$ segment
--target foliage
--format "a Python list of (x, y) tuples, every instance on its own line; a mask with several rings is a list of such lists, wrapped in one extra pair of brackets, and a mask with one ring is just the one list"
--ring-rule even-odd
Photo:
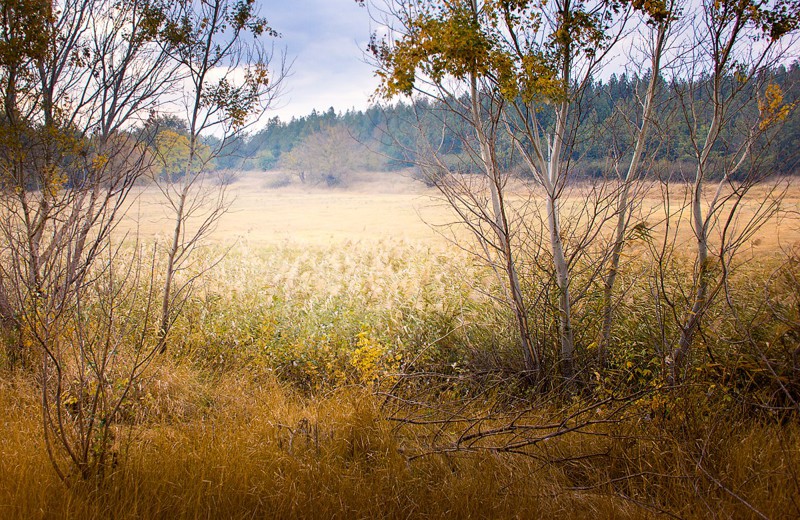
[(282, 155), (279, 166), (296, 174), (303, 183), (309, 182), (313, 184), (324, 183), (329, 186), (340, 184), (344, 181), (348, 173), (368, 169), (380, 169), (380, 158), (371, 152), (363, 145), (355, 140), (344, 126), (331, 126), (322, 129), (309, 135), (290, 151)]
[[(154, 140), (156, 156), (161, 167), (161, 171), (157, 174), (164, 176), (168, 182), (177, 182), (182, 176), (186, 174), (186, 167), (190, 153), (189, 139), (185, 134), (181, 134), (171, 130), (162, 130), (157, 135)], [(195, 153), (199, 156), (197, 161), (199, 164), (210, 165), (211, 151), (210, 147), (200, 142), (196, 147)]]

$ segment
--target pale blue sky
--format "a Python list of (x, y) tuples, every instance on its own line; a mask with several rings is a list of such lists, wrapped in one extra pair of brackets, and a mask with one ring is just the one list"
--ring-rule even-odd
[(261, 0), (260, 13), (283, 37), (275, 41), (277, 50), (285, 47), (289, 61), (294, 60), (291, 73), (285, 84), (285, 93), (273, 109), (265, 117), (279, 116), (284, 120), (309, 114), (313, 108), (322, 111), (333, 105), (337, 112), (353, 108), (362, 109), (368, 105), (368, 99), (377, 84), (371, 67), (363, 62), (363, 52), (369, 39), (370, 29), (370, 19), (366, 9), (358, 7), (354, 0)]

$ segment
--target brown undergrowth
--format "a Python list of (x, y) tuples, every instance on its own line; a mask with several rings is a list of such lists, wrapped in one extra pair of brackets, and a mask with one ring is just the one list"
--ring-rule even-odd
[[(214, 378), (185, 366), (163, 365), (148, 380), (148, 403), (137, 420), (117, 425), (114, 468), (104, 482), (65, 487), (52, 472), (42, 446), (35, 387), (26, 377), (6, 375), (0, 387), (0, 405), (5, 411), (0, 426), (0, 512), (3, 518), (528, 518), (541, 517), (594, 518), (793, 518), (800, 514), (800, 431), (795, 424), (784, 425), (755, 420), (697, 395), (662, 394), (662, 403), (681, 405), (681, 416), (654, 412), (650, 401), (615, 421), (601, 423), (528, 446), (524, 455), (504, 453), (488, 444), (454, 452), (430, 449), (430, 426), (384, 421), (383, 400), (361, 386), (341, 387), (310, 397), (271, 379), (257, 381), (235, 372)], [(522, 414), (519, 422), (545, 423), (569, 410), (551, 405)], [(697, 406), (682, 406), (684, 399), (692, 399)]]

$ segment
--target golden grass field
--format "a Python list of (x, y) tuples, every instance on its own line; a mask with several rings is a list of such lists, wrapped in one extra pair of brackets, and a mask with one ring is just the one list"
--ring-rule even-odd
[[(430, 244), (440, 242), (441, 238), (422, 218), (441, 224), (449, 215), (434, 198), (437, 192), (401, 175), (389, 173), (366, 175), (354, 180), (351, 187), (330, 189), (296, 184), (280, 188), (266, 188), (271, 176), (278, 174), (270, 172), (249, 172), (228, 188), (228, 194), (232, 204), (230, 210), (221, 220), (211, 239), (218, 242), (245, 241), (253, 246), (289, 243), (327, 245), (344, 241), (377, 240), (389, 238)], [(142, 189), (135, 201), (131, 215), (137, 221), (144, 236), (155, 236), (168, 232), (170, 222), (161, 217), (160, 195), (153, 187)], [(128, 220), (124, 229), (131, 229), (132, 223)]]
[[(131, 411), (114, 427), (113, 462), (106, 480), (65, 487), (53, 472), (44, 447), (36, 380), (29, 372), (0, 370), (0, 519), (390, 518), (591, 518), (602, 519), (711, 518), (800, 518), (800, 430), (795, 416), (784, 421), (753, 413), (737, 400), (736, 378), (703, 379), (674, 393), (655, 391), (630, 402), (630, 415), (531, 446), (524, 455), (503, 453), (484, 444), (478, 450), (433, 452), (463, 435), (462, 424), (405, 424), (387, 420), (395, 411), (379, 393), (396, 382), (398, 366), (412, 358), (422, 368), (449, 370), (467, 380), (466, 386), (431, 395), (431, 400), (459, 416), (499, 413), (477, 429), (495, 427), (519, 411), (519, 424), (553, 424), (597, 396), (544, 397), (542, 403), (511, 388), (473, 397), (470, 377), (487, 367), (502, 368), (516, 348), (507, 315), (473, 287), (484, 268), (436, 231), (454, 218), (435, 190), (393, 173), (358, 174), (345, 189), (298, 186), (267, 188), (274, 173), (249, 172), (229, 187), (232, 205), (210, 237), (208, 252), (194, 252), (199, 265), (224, 258), (204, 277), (173, 327), (169, 355), (158, 357), (130, 396)], [(800, 182), (789, 185), (779, 218), (767, 223), (746, 245), (752, 258), (781, 262), (783, 251), (800, 242)], [(635, 300), (619, 318), (636, 329), (619, 339), (622, 366), (612, 371), (616, 381), (651, 380), (643, 371), (654, 350), (645, 333), (655, 319)], [(143, 243), (163, 242), (171, 231), (156, 190), (140, 187), (119, 233), (139, 231)], [(744, 283), (745, 297), (763, 297), (762, 277), (770, 262), (752, 262), (753, 283)], [(645, 198), (643, 216), (658, 234), (660, 198), (654, 187)], [(410, 401), (405, 406), (425, 419), (438, 419), (444, 413)], [(771, 345), (773, 324), (761, 318), (751, 322)], [(591, 411), (600, 420), (611, 407), (604, 405)], [(684, 224), (679, 240), (691, 241), (691, 229)], [(581, 207), (578, 194), (566, 202), (567, 208)], [(516, 186), (515, 201), (524, 200), (524, 187)], [(709, 342), (730, 332), (711, 330)], [(598, 392), (617, 390), (598, 381)], [(649, 298), (646, 285), (636, 297)], [(517, 434), (496, 438), (503, 443)], [(625, 283), (639, 280), (636, 272)]]
[[(347, 241), (353, 242), (392, 239), (439, 246), (449, 244), (441, 232), (442, 227), (455, 221), (454, 214), (435, 188), (427, 188), (407, 174), (393, 172), (356, 174), (346, 188), (329, 188), (301, 185), (295, 181), (287, 187), (269, 188), (269, 180), (280, 172), (246, 172), (228, 188), (230, 211), (223, 216), (210, 240), (221, 243), (244, 241), (253, 246), (292, 243), (311, 245), (330, 245)], [(765, 224), (749, 244), (755, 253), (771, 253), (797, 244), (800, 240), (800, 182), (786, 181), (778, 185), (787, 186), (781, 206), (781, 216)], [(130, 230), (137, 226), (144, 236), (165, 236), (169, 231), (171, 223), (165, 218), (160, 195), (153, 187), (137, 190), (132, 210), (122, 229)], [(648, 224), (657, 227), (663, 218), (663, 207), (660, 189), (652, 187), (643, 199), (640, 210)], [(565, 208), (583, 206), (579, 187), (565, 202)], [(747, 202), (741, 212), (744, 221), (753, 214), (753, 202)], [(527, 197), (529, 189), (522, 186), (511, 186), (512, 193)], [(683, 240), (691, 240), (691, 228), (684, 224), (681, 234)], [(758, 200), (765, 195), (764, 189), (755, 190), (751, 199)], [(672, 201), (679, 198), (676, 189)]]

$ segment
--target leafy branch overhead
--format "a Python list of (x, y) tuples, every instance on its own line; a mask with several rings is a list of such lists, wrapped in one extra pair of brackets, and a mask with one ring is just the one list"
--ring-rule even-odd
[[(241, 129), (253, 115), (261, 110), (260, 102), (271, 85), (269, 62), (272, 56), (262, 52), (258, 46), (244, 46), (243, 38), (274, 38), (280, 36), (258, 12), (255, 0), (239, 0), (235, 2), (227, 2), (179, 0), (175, 13), (167, 22), (162, 34), (174, 57), (186, 67), (189, 78), (198, 94), (199, 105), (213, 113), (219, 113), (232, 128)], [(232, 71), (237, 68), (242, 68), (242, 77), (233, 80), (230, 74), (224, 74), (215, 81), (211, 80), (210, 72), (216, 69)]]
[[(381, 81), (378, 94), (386, 98), (411, 94), (421, 77), (438, 84), (449, 78), (462, 81), (471, 75), (490, 80), (506, 99), (511, 100), (519, 96), (526, 102), (536, 99), (549, 103), (557, 102), (568, 95), (569, 81), (560, 72), (582, 58), (591, 59), (603, 54), (614, 39), (613, 26), (637, 12), (646, 24), (653, 26), (677, 18), (681, 10), (664, 0), (603, 0), (592, 2), (549, 2), (541, 0), (488, 0), (481, 2), (471, 0), (403, 2), (396, 15), (399, 26), (393, 28), (389, 36), (372, 35), (367, 49), (378, 65), (376, 73)], [(739, 23), (757, 26), (763, 35), (775, 40), (798, 27), (798, 6), (796, 1), (727, 0), (715, 2), (715, 16), (738, 19)]]

